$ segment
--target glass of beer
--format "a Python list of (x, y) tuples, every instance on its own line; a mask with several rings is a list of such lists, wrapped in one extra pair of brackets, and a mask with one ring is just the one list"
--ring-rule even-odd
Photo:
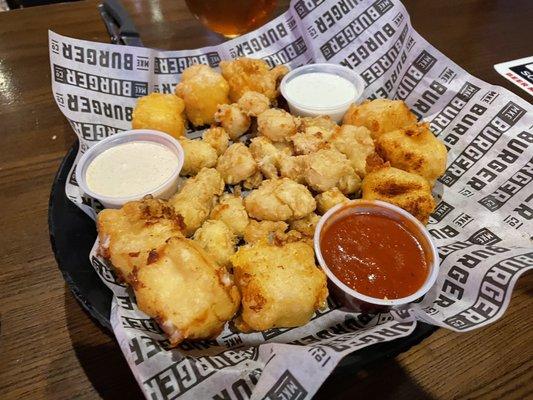
[(246, 33), (255, 29), (266, 23), (276, 7), (277, 0), (186, 0), (187, 6), (200, 22), (210, 29), (229, 38), (233, 38)]

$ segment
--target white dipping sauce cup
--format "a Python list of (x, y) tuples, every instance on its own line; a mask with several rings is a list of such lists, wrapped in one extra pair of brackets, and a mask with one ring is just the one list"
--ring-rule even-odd
[[(179, 183), (179, 172), (181, 171), (184, 161), (184, 151), (178, 140), (165, 133), (153, 130), (140, 129), (136, 130), (131, 130), (119, 133), (102, 140), (93, 146), (83, 154), (78, 163), (76, 169), (76, 179), (80, 187), (84, 193), (100, 201), (105, 208), (119, 208), (127, 202), (139, 200), (149, 194), (156, 198), (167, 199), (177, 191)], [(87, 169), (90, 164), (98, 155), (115, 146), (132, 142), (153, 142), (164, 146), (173, 152), (177, 157), (178, 161), (174, 172), (167, 180), (160, 185), (148, 191), (125, 197), (114, 197), (106, 196), (96, 193), (89, 189), (86, 180), (86, 175)]]
[[(439, 271), (439, 258), (436, 246), (433, 242), (429, 233), (421, 222), (406, 211), (392, 204), (376, 200), (353, 200), (333, 207), (322, 216), (315, 230), (314, 237), (314, 247), (316, 256), (320, 265), (328, 277), (330, 293), (346, 308), (351, 311), (374, 313), (379, 312), (386, 312), (391, 309), (397, 309), (408, 308), (409, 304), (422, 297), (429, 291), (435, 282)], [(399, 222), (415, 237), (422, 247), (425, 255), (429, 270), (424, 284), (414, 293), (406, 297), (395, 299), (374, 298), (360, 293), (345, 285), (328, 267), (322, 255), (320, 244), (322, 231), (327, 224), (333, 222), (336, 218), (348, 213), (361, 213), (383, 215)]]
[[(328, 115), (337, 123), (341, 122), (343, 116), (351, 105), (359, 101), (363, 93), (365, 86), (363, 79), (354, 71), (346, 67), (337, 64), (325, 63), (320, 63), (316, 64), (310, 64), (299, 67), (289, 72), (282, 80), (280, 84), (280, 89), (281, 93), (288, 103), (290, 111), (293, 115), (316, 117), (314, 116)], [(353, 98), (341, 104), (337, 104), (329, 106), (318, 107), (295, 101), (287, 90), (287, 84), (293, 79), (299, 76), (310, 73), (324, 73), (338, 76), (343, 78), (352, 83), (355, 89)]]

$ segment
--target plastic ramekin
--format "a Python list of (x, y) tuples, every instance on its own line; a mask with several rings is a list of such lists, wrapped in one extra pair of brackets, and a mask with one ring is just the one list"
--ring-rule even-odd
[[(344, 307), (350, 310), (360, 312), (385, 312), (391, 309), (399, 309), (406, 308), (409, 304), (422, 297), (429, 291), (435, 282), (438, 275), (440, 263), (437, 248), (423, 224), (406, 211), (392, 204), (376, 200), (352, 200), (352, 201), (336, 205), (324, 214), (317, 225), (314, 236), (314, 247), (316, 256), (320, 265), (326, 274), (330, 283), (329, 287), (332, 294)], [(424, 283), (417, 291), (406, 297), (395, 299), (374, 298), (360, 293), (345, 285), (328, 267), (321, 253), (320, 240), (324, 226), (343, 214), (352, 212), (363, 213), (381, 214), (398, 221), (413, 234), (423, 248), (429, 268), (428, 274)]]
[[(319, 63), (315, 64), (310, 64), (299, 67), (289, 72), (282, 80), (280, 84), (280, 89), (281, 93), (286, 100), (289, 106), (290, 112), (295, 115), (312, 117), (324, 115), (330, 116), (335, 122), (339, 123), (351, 104), (357, 103), (363, 94), (365, 86), (363, 79), (354, 71), (349, 68), (337, 64), (327, 63)], [(353, 84), (355, 88), (355, 96), (347, 102), (333, 106), (319, 107), (314, 107), (294, 101), (286, 89), (287, 84), (293, 79), (301, 75), (318, 72), (335, 75), (344, 78)]]
[[(83, 154), (78, 163), (76, 169), (76, 179), (82, 191), (86, 194), (100, 201), (105, 208), (119, 208), (127, 202), (139, 200), (145, 196), (150, 194), (157, 198), (167, 199), (177, 191), (179, 183), (179, 172), (181, 171), (184, 161), (184, 151), (178, 140), (165, 133), (153, 130), (139, 129), (137, 130), (131, 130), (119, 133), (102, 140), (93, 146)], [(167, 180), (160, 185), (149, 190), (138, 194), (126, 197), (116, 197), (104, 196), (89, 189), (86, 180), (86, 172), (88, 167), (95, 157), (107, 150), (115, 146), (131, 142), (153, 142), (163, 145), (172, 151), (177, 157), (178, 161), (174, 172)]]

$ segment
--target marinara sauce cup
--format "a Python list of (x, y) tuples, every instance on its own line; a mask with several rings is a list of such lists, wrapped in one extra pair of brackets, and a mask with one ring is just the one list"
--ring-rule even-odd
[[(326, 274), (329, 282), (328, 287), (334, 298), (350, 311), (373, 313), (374, 312), (385, 312), (391, 309), (407, 308), (409, 304), (421, 298), (428, 292), (435, 282), (439, 271), (439, 258), (437, 249), (424, 225), (408, 212), (392, 204), (376, 200), (353, 200), (333, 207), (324, 214), (317, 225), (314, 235), (314, 247), (316, 256), (320, 265)], [(426, 279), (420, 288), (408, 296), (395, 299), (387, 299), (371, 297), (358, 292), (345, 284), (330, 270), (323, 257), (321, 247), (322, 233), (328, 225), (337, 219), (350, 213), (375, 214), (384, 216), (400, 223), (421, 245), (428, 268)]]

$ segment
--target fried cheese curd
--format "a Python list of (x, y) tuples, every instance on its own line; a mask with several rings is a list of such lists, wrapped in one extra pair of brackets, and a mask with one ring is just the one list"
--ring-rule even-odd
[(217, 110), (219, 104), (229, 104), (229, 85), (222, 75), (206, 65), (198, 64), (189, 67), (184, 70), (181, 76), (181, 80), (176, 87), (175, 91), (176, 95), (183, 99), (185, 106), (185, 110), (188, 120), (195, 126), (210, 124), (214, 123), (214, 115)]
[(226, 224), (220, 220), (207, 220), (202, 225), (193, 235), (193, 239), (205, 249), (207, 253), (213, 256), (214, 261), (220, 265), (229, 266), (230, 262), (230, 257), (234, 254), (237, 240), (236, 236)]
[(215, 122), (219, 123), (225, 130), (228, 134), (231, 140), (236, 140), (245, 133), (247, 132), (251, 124), (251, 118), (236, 104), (224, 104), (219, 106), (214, 116)]
[(218, 197), (223, 193), (224, 187), (224, 181), (216, 169), (210, 168), (204, 168), (195, 176), (187, 180), (179, 191), (174, 196), (169, 199), (169, 203), (173, 206), (177, 214), (181, 215), (185, 226), (184, 233), (187, 236), (191, 236), (203, 223), (208, 217)]
[(240, 109), (244, 111), (248, 116), (256, 117), (263, 112), (267, 110), (270, 106), (270, 102), (269, 98), (261, 93), (256, 92), (252, 91), (246, 91), (239, 99), (237, 103)]
[(307, 187), (287, 178), (280, 179), (271, 179), (263, 181), (258, 189), (251, 191), (244, 201), (246, 210), (249, 216), (257, 220), (284, 221), (302, 218), (316, 209), (316, 202)]
[(299, 121), (298, 118), (281, 109), (271, 108), (258, 115), (257, 120), (257, 127), (258, 135), (263, 136), (269, 139), (273, 142), (283, 142), (296, 133), (299, 125)]
[(432, 195), (431, 186), (427, 180), (420, 176), (400, 169), (388, 166), (374, 170), (366, 175), (362, 184), (362, 198), (368, 200), (381, 200), (395, 205), (409, 212), (424, 224), (427, 224), (430, 215), (433, 211), (435, 207), (435, 201)]
[(249, 148), (242, 143), (234, 143), (219, 157), (216, 168), (224, 180), (226, 184), (234, 185), (245, 180), (254, 174), (258, 169), (256, 161), (255, 161)]
[(172, 94), (152, 93), (138, 99), (132, 114), (132, 129), (150, 129), (164, 132), (176, 138), (183, 136), (185, 133), (186, 120), (184, 116), (185, 103), (182, 99)]
[(417, 120), (416, 116), (412, 113), (404, 102), (400, 100), (378, 99), (373, 100), (368, 100), (359, 105), (352, 105), (345, 114), (343, 120), (344, 124), (359, 126), (363, 126), (369, 129), (374, 140), (383, 133), (416, 124)]
[(119, 279), (127, 283), (131, 282), (133, 269), (145, 264), (151, 250), (165, 243), (171, 236), (182, 236), (183, 223), (172, 207), (165, 201), (151, 198), (147, 198), (140, 201), (128, 202), (120, 209), (104, 209), (98, 214), (97, 223), (99, 242), (99, 253), (110, 262)]
[(320, 218), (317, 214), (313, 212), (304, 217), (300, 219), (290, 221), (289, 225), (290, 229), (296, 231), (300, 233), (305, 237), (312, 238), (314, 235), (315, 229), (317, 225)]
[(267, 221), (269, 220), (258, 221), (250, 219), (249, 223), (246, 227), (244, 231), (244, 239), (246, 243), (255, 243), (264, 240), (271, 243), (276, 239), (280, 238), (284, 238), (284, 234), (288, 227), (287, 223), (283, 221)]
[(329, 139), (329, 141), (336, 149), (347, 157), (358, 176), (362, 178), (365, 176), (367, 167), (367, 158), (375, 153), (374, 142), (368, 129), (364, 127), (358, 127), (351, 125), (342, 125), (333, 133)]
[(211, 219), (219, 220), (225, 223), (230, 229), (233, 234), (239, 237), (242, 237), (249, 222), (249, 218), (244, 205), (241, 195), (226, 193), (219, 198), (219, 203), (212, 209), (210, 216)]
[(375, 141), (377, 151), (385, 161), (389, 161), (392, 166), (421, 176), (428, 180), (432, 186), (437, 179), (445, 172), (447, 160), (447, 149), (443, 142), (436, 138), (429, 128), (429, 123), (423, 123), (409, 127), (383, 133)]
[(223, 127), (218, 127), (214, 126), (206, 130), (205, 130), (202, 136), (202, 140), (210, 145), (216, 152), (218, 157), (225, 152), (224, 151), (229, 147), (229, 141), (230, 139), (228, 134)]
[(213, 261), (212, 257), (196, 241), (180, 237), (172, 237), (165, 243), (153, 250), (146, 265), (135, 270), (132, 284), (139, 308), (148, 315), (155, 318), (174, 346), (187, 339), (207, 339), (216, 337), (223, 329), (225, 323), (233, 318), (240, 305), (240, 297), (239, 292), (226, 268)]
[(271, 69), (265, 61), (260, 59), (253, 59), (244, 57), (234, 60), (220, 62), (220, 67), (223, 77), (228, 81), (230, 89), (229, 97), (235, 103), (248, 91), (254, 91), (262, 94), (267, 97), (270, 101), (274, 101), (278, 95), (278, 84), (282, 77), (289, 72), (287, 66), (279, 65)]
[(178, 139), (184, 151), (184, 161), (182, 169), (179, 174), (183, 176), (195, 175), (203, 168), (210, 168), (215, 166), (217, 162), (218, 156), (216, 151), (210, 144), (203, 140), (193, 140), (183, 137)]
[(328, 294), (326, 282), (326, 276), (323, 271), (316, 266), (313, 247), (305, 242), (292, 242), (281, 245), (270, 244), (265, 241), (260, 241), (255, 243), (241, 246), (237, 252), (231, 259), (234, 268), (235, 282), (241, 293), (241, 312), (236, 321), (237, 328), (244, 332), (266, 330), (271, 328), (294, 327), (303, 325), (311, 319), (315, 311), (325, 307)]
[(322, 215), (326, 213), (329, 209), (339, 204), (349, 201), (348, 197), (347, 197), (336, 187), (333, 188), (319, 194), (315, 198), (317, 205), (317, 209), (318, 213)]

